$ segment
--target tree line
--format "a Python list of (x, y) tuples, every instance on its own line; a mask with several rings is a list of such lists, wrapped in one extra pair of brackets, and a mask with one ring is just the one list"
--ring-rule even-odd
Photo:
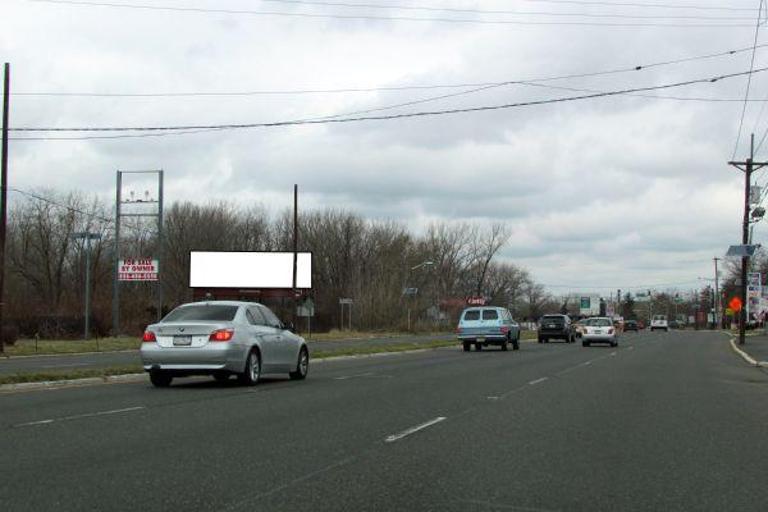
[[(517, 319), (536, 318), (559, 307), (526, 269), (499, 258), (500, 251), (510, 242), (510, 230), (502, 223), (433, 222), (418, 234), (396, 221), (367, 219), (357, 213), (339, 208), (325, 208), (299, 212), (299, 250), (313, 252), (313, 300), (315, 304), (314, 326), (321, 330), (339, 326), (338, 298), (353, 298), (353, 327), (361, 329), (404, 329), (407, 309), (411, 310), (415, 325), (425, 328), (444, 327), (454, 324), (467, 296), (484, 295), (494, 304), (509, 307)], [(91, 242), (91, 276), (92, 326), (96, 335), (110, 334), (114, 262), (114, 215), (111, 207), (96, 198), (75, 192), (66, 194), (45, 191), (17, 198), (9, 212), (6, 254), (6, 321), (17, 326), (22, 335), (48, 337), (75, 335), (82, 331), (86, 243), (73, 235), (85, 231), (101, 236)], [(242, 207), (226, 202), (195, 203), (184, 201), (171, 204), (164, 212), (161, 248), (156, 223), (137, 217), (123, 218), (120, 237), (121, 257), (146, 258), (162, 253), (159, 275), (164, 292), (163, 312), (192, 299), (189, 285), (189, 251), (290, 251), (293, 247), (292, 213), (287, 210), (271, 216), (262, 206)], [(125, 333), (136, 334), (156, 319), (157, 287), (154, 283), (121, 283), (121, 328)], [(406, 288), (417, 289), (414, 295), (403, 295)]]

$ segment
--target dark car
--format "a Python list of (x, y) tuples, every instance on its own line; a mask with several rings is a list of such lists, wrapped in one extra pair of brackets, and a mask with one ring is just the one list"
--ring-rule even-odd
[(633, 331), (638, 332), (639, 330), (638, 322), (634, 320), (626, 320), (624, 323), (624, 330), (625, 332), (629, 331)]
[(680, 328), (680, 324), (678, 321), (674, 320), (670, 320), (668, 324), (669, 328), (672, 329), (678, 329)]
[(577, 334), (569, 316), (560, 314), (551, 314), (542, 316), (539, 321), (538, 340), (539, 343), (548, 343), (550, 339), (560, 339), (568, 343), (572, 343), (576, 341)]

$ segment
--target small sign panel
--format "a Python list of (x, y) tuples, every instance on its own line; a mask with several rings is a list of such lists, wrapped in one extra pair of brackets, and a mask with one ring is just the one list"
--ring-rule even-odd
[(118, 261), (118, 281), (158, 281), (159, 265), (159, 260), (147, 258), (139, 258), (137, 259), (122, 259)]

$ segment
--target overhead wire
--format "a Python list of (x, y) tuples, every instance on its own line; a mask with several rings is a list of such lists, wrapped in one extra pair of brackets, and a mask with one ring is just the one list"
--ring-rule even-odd
[(494, 105), (403, 113), (389, 115), (348, 117), (329, 119), (303, 120), (294, 120), (258, 123), (243, 123), (200, 125), (157, 126), (83, 127), (13, 127), (9, 130), (16, 132), (159, 132), (210, 129), (236, 129), (259, 128), (304, 125), (312, 125), (369, 121), (379, 121), (485, 111), (490, 111), (558, 103), (563, 103), (583, 100), (622, 95), (629, 93), (652, 91), (686, 86), (695, 84), (712, 83), (751, 74), (762, 73), (768, 68), (753, 69), (749, 71), (728, 74), (659, 85), (639, 87), (562, 97)]
[[(747, 106), (749, 97), (752, 75), (747, 75), (747, 81), (744, 102), (742, 108), (736, 140), (731, 158), (732, 161), (735, 157), (739, 146)], [(753, 46), (756, 50), (758, 39), (763, 3), (764, 0), (760, 0), (757, 19), (755, 29)], [(750, 66), (750, 70), (754, 68), (755, 55), (756, 51), (753, 51), (751, 57)]]
[[(352, 93), (440, 89), (497, 86), (501, 86), (517, 82), (541, 82), (604, 76), (651, 69), (654, 68), (736, 55), (741, 53), (753, 51), (753, 45), (735, 49), (649, 63), (588, 72), (571, 73), (560, 75), (487, 82), (475, 82), (444, 84), (401, 85), (377, 87), (350, 87), (331, 89), (303, 89), (275, 90), (204, 92), (119, 93), (35, 91), (11, 92), (12, 96), (92, 97), (114, 98), (119, 97), (139, 98), (152, 97), (193, 97), (198, 96), (207, 97), (230, 96), (287, 95)], [(754, 50), (762, 49), (768, 47), (768, 43), (755, 45)]]
[(462, 8), (439, 7), (418, 5), (386, 4), (342, 2), (303, 0), (261, 0), (265, 2), (292, 5), (313, 6), (360, 9), (401, 10), (423, 12), (442, 12), (466, 14), (495, 15), (538, 16), (571, 17), (616, 18), (643, 19), (693, 19), (716, 20), (752, 20), (753, 16), (714, 16), (663, 14), (642, 15), (617, 13), (567, 12), (545, 11), (527, 11), (523, 10)]
[(751, 24), (739, 23), (663, 23), (642, 21), (637, 23), (543, 20), (476, 19), (372, 15), (358, 14), (337, 14), (279, 11), (263, 11), (239, 9), (205, 8), (142, 4), (126, 4), (109, 2), (78, 0), (28, 0), (31, 2), (61, 5), (100, 7), (154, 11), (223, 14), (231, 15), (270, 16), (294, 17), (312, 19), (331, 19), (381, 21), (405, 21), (451, 23), (456, 24), (475, 24), (505, 26), (525, 25), (536, 26), (550, 25), (563, 26), (619, 27), (625, 28), (638, 27), (699, 28), (738, 28), (751, 27)]

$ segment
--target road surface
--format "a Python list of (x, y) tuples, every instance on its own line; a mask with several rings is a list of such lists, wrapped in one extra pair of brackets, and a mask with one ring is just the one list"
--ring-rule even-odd
[(745, 364), (731, 350), (725, 335), (717, 333), (672, 332), (624, 334), (619, 347), (524, 343), (520, 351), (463, 352), (454, 347), (421, 353), (327, 362), (312, 365), (308, 380), (299, 383), (277, 376), (250, 389), (199, 378), (165, 389), (154, 389), (146, 382), (0, 395), (0, 499), (4, 510), (290, 511), (602, 511), (764, 511), (768, 505), (768, 373)]

